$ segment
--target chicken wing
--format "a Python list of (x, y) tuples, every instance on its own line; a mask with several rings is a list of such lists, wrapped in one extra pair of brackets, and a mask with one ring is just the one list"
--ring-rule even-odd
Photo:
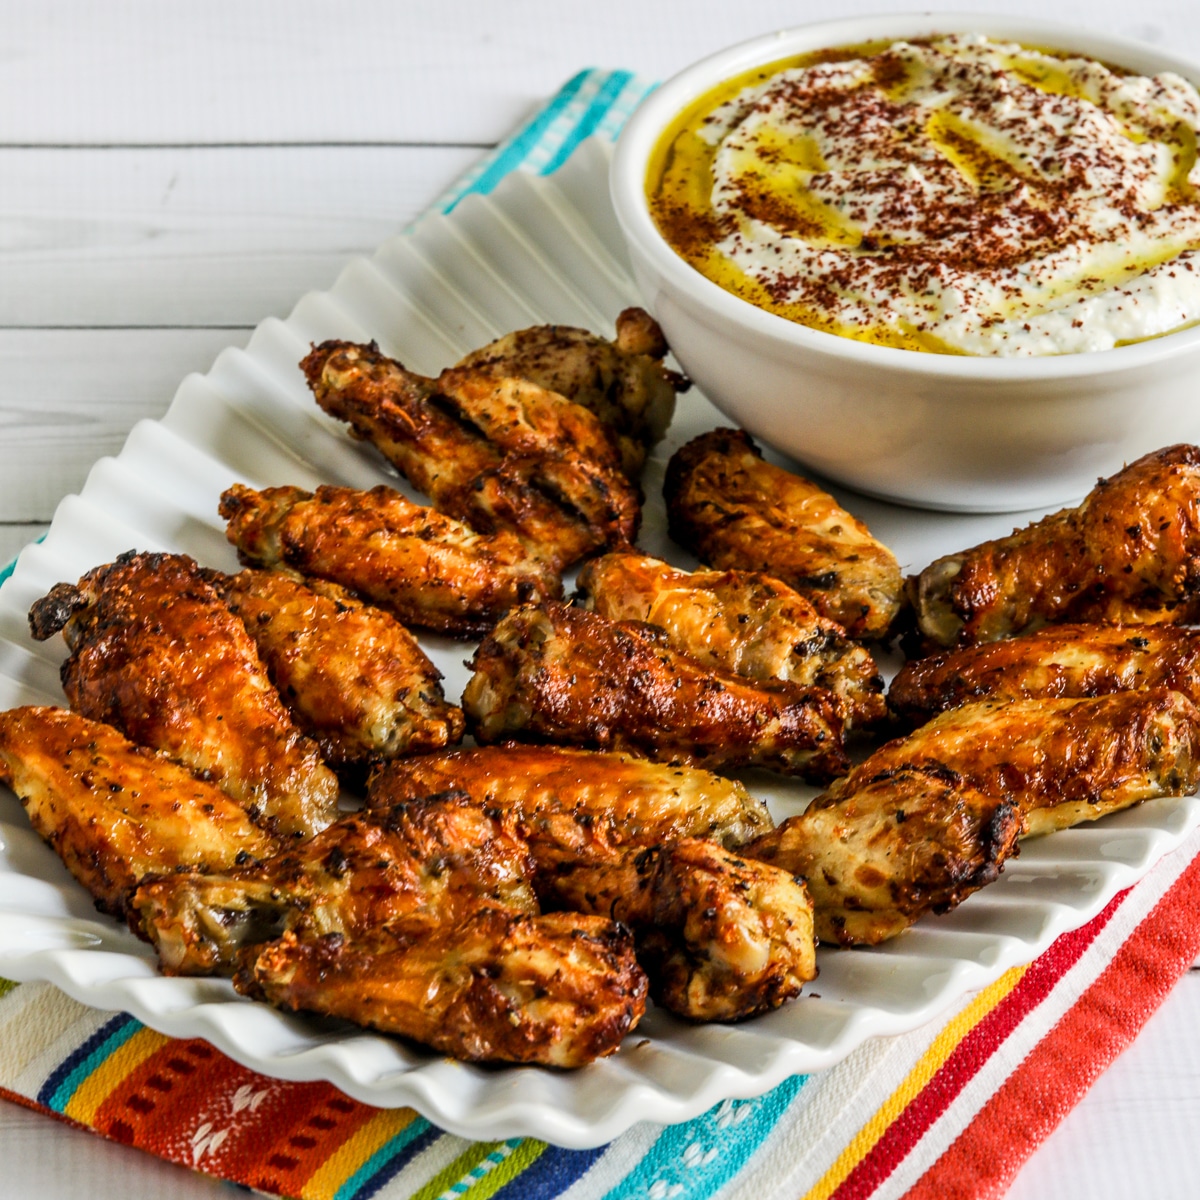
[(215, 585), (252, 638), (273, 682), (300, 727), (316, 741), (327, 764), (356, 778), (372, 763), (400, 755), (440, 749), (460, 741), (465, 727), (462, 710), (445, 702), (438, 672), (412, 636), (398, 621), (382, 610), (362, 603), (340, 586), (315, 579), (309, 587), (278, 571), (247, 570), (231, 577), (213, 575)]
[(649, 847), (682, 837), (702, 837), (735, 848), (773, 826), (765, 805), (749, 794), (742, 784), (694, 767), (654, 763), (628, 755), (548, 746), (510, 744), (449, 751), (392, 761), (373, 775), (368, 791), (368, 805), (389, 807), (441, 792), (463, 790), (477, 805), (513, 818), (536, 853), (543, 844), (577, 859), (619, 846)]
[(623, 1037), (636, 1026), (645, 1008), (646, 978), (633, 956), (630, 932), (609, 920), (572, 913), (529, 914), (484, 906), (455, 926), (433, 925), (417, 917), (353, 940), (335, 932), (315, 939), (288, 932), (280, 940), (247, 950), (233, 985), (244, 994), (265, 999), (278, 1007), (348, 1019), (381, 1032), (407, 1037), (464, 1061), (538, 1063), (561, 1068), (580, 1067), (616, 1051)]
[(841, 625), (851, 637), (878, 638), (886, 635), (899, 612), (905, 592), (896, 557), (870, 534), (866, 527), (813, 483), (764, 461), (755, 443), (743, 431), (719, 428), (694, 439), (676, 452), (668, 465), (664, 486), (671, 537), (713, 568), (766, 572), (802, 593), (823, 616)]
[(614, 1051), (644, 1011), (647, 982), (635, 959), (630, 933), (606, 919), (575, 914), (541, 914), (527, 880), (531, 874), (528, 848), (518, 836), (463, 797), (450, 795), (345, 818), (302, 847), (259, 866), (222, 877), (177, 875), (148, 882), (137, 891), (133, 904), (141, 930), (156, 941), (165, 969), (174, 973), (235, 970), (235, 988), (281, 1007), (343, 1017), (382, 1031), (412, 1038), (463, 1059), (577, 1066)]
[(742, 853), (802, 876), (807, 882), (815, 910), (815, 932), (820, 941), (848, 946), (874, 945), (895, 936), (927, 912), (945, 912), (997, 877), (1006, 859), (1017, 852), (1017, 838), (1025, 826), (1020, 804), (981, 792), (959, 774), (932, 762), (879, 770), (861, 769), (847, 788), (814, 799), (807, 810), (742, 848)]
[(660, 560), (629, 551), (608, 553), (585, 564), (577, 585), (589, 608), (614, 621), (643, 621), (663, 629), (671, 648), (703, 663), (754, 679), (821, 687), (833, 692), (842, 705), (848, 730), (880, 719), (886, 714), (882, 676), (866, 648), (846, 638), (843, 628), (819, 615), (808, 600), (786, 584), (763, 573), (743, 571), (681, 571)]
[(993, 641), (1031, 631), (1047, 623), (1103, 621), (1128, 624), (1186, 623), (1200, 618), (1200, 447), (1178, 444), (1144, 456), (1109, 479), (1102, 479), (1078, 508), (1059, 511), (1007, 536), (937, 560), (907, 583), (921, 633), (932, 645), (948, 647)]
[(527, 380), (495, 377), (484, 370), (454, 367), (435, 380), (416, 375), (381, 354), (376, 346), (331, 341), (314, 348), (301, 364), (319, 406), (330, 415), (348, 422), (358, 437), (369, 439), (414, 487), (430, 496), (435, 508), (487, 534), (506, 529), (517, 535), (531, 553), (558, 571), (601, 548), (631, 541), (636, 533), (641, 508), (637, 491), (621, 471), (617, 446), (594, 413)]
[(339, 792), (337, 779), (321, 760), (316, 745), (299, 732), (274, 689), (249, 636), (196, 563), (185, 555), (129, 553), (86, 574), (77, 585), (59, 584), (30, 610), (30, 624), (35, 638), (46, 639), (61, 629), (71, 651), (62, 668), (63, 687), (73, 709), (85, 716), (113, 724), (137, 743), (162, 751), (216, 785), (283, 835), (308, 838), (335, 818)]
[(111, 727), (60, 708), (28, 707), (0, 712), (0, 783), (7, 783), (19, 797), (35, 830), (58, 854), (71, 873), (94, 897), (100, 910), (123, 917), (133, 888), (147, 875), (181, 870), (226, 870), (240, 863), (272, 855), (279, 848), (275, 838), (254, 824), (242, 808), (213, 785), (199, 780), (165, 756), (136, 746)]
[(393, 489), (382, 486), (366, 491), (322, 486), (313, 494), (291, 486), (256, 491), (236, 484), (221, 496), (220, 514), (228, 523), (227, 535), (247, 565), (293, 569), (305, 576), (339, 583), (369, 602), (386, 609), (404, 623), (459, 637), (482, 636), (508, 608), (524, 600), (561, 595), (561, 581), (545, 563), (531, 558), (514, 534), (503, 532), (487, 536), (476, 534), (457, 521), (410, 502)]
[(985, 795), (1019, 805), (1025, 814), (1029, 834), (1045, 833), (1086, 821), (1154, 797), (1194, 792), (1200, 775), (1200, 712), (1184, 695), (1163, 688), (1081, 699), (985, 700), (949, 710), (906, 737), (890, 741), (828, 790), (831, 796), (840, 797), (857, 790), (866, 779), (911, 766), (935, 764), (957, 773)]
[(824, 778), (845, 767), (840, 708), (832, 694), (822, 689), (752, 682), (727, 672), (709, 669), (666, 648), (661, 632), (637, 623), (615, 623), (587, 611), (551, 602), (543, 606), (527, 605), (510, 612), (480, 645), (473, 661), (474, 673), (462, 696), (469, 729), (481, 745), (514, 738), (637, 752), (659, 761), (688, 761), (720, 769), (752, 765)]
[(907, 663), (892, 681), (887, 703), (900, 718), (917, 725), (945, 710), (982, 698), (1077, 698), (1097, 696), (1118, 691), (1166, 688), (1185, 694), (1193, 703), (1200, 703), (1200, 632), (1168, 625), (1123, 626), (1091, 624), (1061, 624), (1011, 639), (948, 651)]
[(593, 411), (616, 439), (624, 472), (632, 479), (639, 475), (648, 452), (665, 434), (673, 416), (676, 392), (685, 391), (689, 381), (661, 364), (669, 348), (656, 321), (641, 308), (629, 308), (617, 316), (615, 341), (610, 341), (582, 329), (556, 325), (538, 326), (511, 333), (464, 357), (457, 367), (478, 369), (496, 377), (515, 377), (527, 380)]

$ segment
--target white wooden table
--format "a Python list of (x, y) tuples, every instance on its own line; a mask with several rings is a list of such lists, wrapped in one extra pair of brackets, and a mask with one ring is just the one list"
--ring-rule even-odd
[[(835, 9), (809, 0), (609, 0), (586, 7), (557, 0), (323, 3), (318, 0), (113, 0), (102, 6), (83, 0), (0, 1), (0, 563), (46, 529), (59, 498), (79, 487), (92, 460), (116, 451), (137, 419), (160, 415), (186, 372), (206, 369), (223, 346), (244, 343), (260, 318), (285, 314), (305, 290), (329, 286), (342, 263), (400, 229), (453, 178), (579, 68), (592, 65), (630, 68), (660, 79), (703, 54), (769, 29), (837, 15), (918, 7), (889, 0), (846, 0)], [(1193, 1200), (1200, 1183), (1200, 973), (1190, 973), (1131, 1050), (1106, 1074), (1022, 1172), (1010, 1194), (1016, 1198)], [(219, 1185), (0, 1101), (0, 1196), (60, 1200), (212, 1197)], [(1200, 8), (1191, 0), (1008, 0), (1002, 7), (1147, 40), (1200, 60)], [(958, 0), (959, 11), (1001, 7)]]

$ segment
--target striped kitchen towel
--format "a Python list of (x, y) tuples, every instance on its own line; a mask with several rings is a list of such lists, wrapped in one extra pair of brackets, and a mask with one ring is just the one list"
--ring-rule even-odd
[[(1000, 1195), (1028, 1156), (1137, 1032), (1200, 951), (1200, 834), (1199, 830), (1089, 924), (1061, 938), (1034, 963), (1011, 971), (936, 1024), (899, 1037), (869, 1041), (837, 1067), (810, 1077), (793, 1077), (759, 1099), (725, 1102), (695, 1119), (670, 1128), (642, 1123), (607, 1146), (587, 1151), (562, 1150), (531, 1139), (476, 1144), (440, 1131), (410, 1109), (380, 1110), (355, 1102), (327, 1084), (276, 1081), (233, 1063), (203, 1041), (167, 1039), (124, 1014), (87, 1009), (47, 984), (0, 985), (0, 1095), (188, 1167), (274, 1195), (322, 1200), (440, 1200), (443, 1196), (471, 1200), (709, 1200), (860, 1200), (902, 1197), (972, 1200)], [(572, 79), (529, 123), (441, 197), (434, 210), (447, 211), (467, 192), (488, 192), (511, 169), (551, 172), (589, 135), (612, 137), (650, 86), (625, 72), (586, 71)]]

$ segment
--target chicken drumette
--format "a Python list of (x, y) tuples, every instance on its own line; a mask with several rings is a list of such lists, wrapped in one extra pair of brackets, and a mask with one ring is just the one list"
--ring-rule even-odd
[(453, 367), (434, 380), (415, 375), (371, 345), (331, 341), (314, 348), (301, 365), (321, 409), (349, 423), (357, 436), (369, 439), (415, 488), (430, 496), (435, 508), (487, 534), (506, 529), (520, 538), (530, 553), (558, 571), (603, 547), (623, 544), (634, 537), (641, 511), (637, 490), (624, 474), (614, 439), (593, 412), (525, 379), (496, 377), (485, 370)]
[(222, 495), (220, 511), (228, 523), (227, 534), (245, 564), (274, 568), (292, 568), (304, 576), (338, 583), (367, 601), (385, 609), (406, 624), (465, 638), (484, 634), (509, 607), (527, 599), (560, 595), (562, 583), (546, 564), (531, 557), (512, 533), (476, 534), (457, 521), (407, 500), (395, 490), (382, 486), (366, 491), (322, 486), (313, 494), (291, 486), (256, 491), (236, 484)]
[(536, 326), (506, 335), (466, 356), (457, 366), (481, 370), (495, 376), (523, 378), (593, 411), (616, 438), (624, 471), (631, 478), (637, 478), (649, 450), (662, 438), (673, 416), (676, 393), (687, 389), (688, 381), (661, 365), (668, 348), (657, 322), (641, 308), (629, 308), (617, 316), (615, 341), (610, 341), (582, 329), (556, 325)]
[(804, 595), (821, 615), (840, 624), (851, 637), (872, 638), (885, 636), (900, 610), (904, 584), (895, 556), (871, 535), (864, 525), (812, 482), (766, 462), (750, 437), (741, 430), (717, 429), (693, 439), (675, 454), (668, 465), (664, 487), (671, 537), (714, 568), (760, 571), (779, 579)]
[(277, 852), (277, 840), (252, 822), (244, 809), (213, 785), (197, 779), (167, 757), (134, 745), (112, 727), (60, 708), (28, 707), (0, 712), (0, 781), (9, 785), (19, 797), (36, 832), (53, 847), (72, 874), (95, 897), (98, 907), (118, 917), (126, 914), (132, 890), (146, 875), (184, 870), (224, 870)]
[(464, 691), (463, 702), (469, 729), (482, 745), (510, 738), (633, 751), (661, 761), (681, 760), (721, 769), (754, 765), (825, 778), (844, 770), (843, 725), (838, 700), (825, 689), (751, 681), (731, 673), (710, 669), (669, 649), (661, 632), (641, 623), (615, 623), (586, 610), (551, 603), (514, 608), (480, 645), (473, 662), (475, 672)]
[(461, 740), (465, 722), (460, 709), (445, 702), (438, 672), (412, 636), (394, 617), (378, 608), (362, 603), (340, 586), (315, 579), (308, 587), (280, 571), (248, 570), (231, 577), (212, 575), (214, 584), (252, 638), (275, 686), (301, 728), (318, 743), (327, 764), (356, 778), (372, 763), (400, 755), (440, 749)]
[(937, 647), (963, 646), (1017, 635), (1053, 622), (1105, 621), (1128, 624), (1186, 623), (1200, 617), (1200, 447), (1179, 444), (1148, 454), (1097, 485), (1078, 508), (1060, 511), (1000, 539), (939, 559), (907, 582), (922, 636)]
[(847, 638), (841, 626), (819, 615), (810, 602), (792, 588), (765, 573), (742, 571), (682, 571), (660, 560), (629, 551), (616, 551), (590, 561), (581, 571), (577, 584), (589, 608), (614, 621), (643, 621), (663, 629), (672, 649), (704, 663), (755, 679), (821, 687), (833, 692), (842, 704), (848, 729), (881, 719), (885, 713), (882, 676), (867, 649)]
[(647, 980), (635, 961), (630, 933), (607, 918), (571, 913), (541, 913), (528, 883), (531, 870), (528, 848), (517, 834), (461, 796), (450, 795), (346, 817), (301, 847), (254, 868), (223, 875), (175, 875), (144, 883), (133, 900), (137, 928), (156, 943), (166, 969), (179, 974), (233, 970), (237, 989), (282, 1007), (341, 1017), (389, 1033), (410, 1037), (461, 1059), (578, 1066), (613, 1052), (644, 1011)]
[(31, 608), (30, 623), (35, 638), (44, 639), (61, 630), (71, 651), (62, 668), (63, 687), (74, 711), (114, 725), (139, 744), (162, 751), (209, 780), (285, 836), (309, 837), (335, 818), (339, 792), (338, 780), (322, 761), (316, 745), (300, 733), (272, 685), (251, 638), (199, 566), (185, 555), (129, 553), (86, 574), (77, 585), (58, 584)]
[(1122, 626), (1093, 624), (1061, 624), (1018, 637), (945, 652), (907, 663), (892, 681), (887, 703), (899, 717), (916, 725), (945, 710), (983, 698), (1077, 698), (1097, 696), (1118, 691), (1166, 688), (1185, 694), (1193, 703), (1200, 703), (1200, 632), (1169, 625)]

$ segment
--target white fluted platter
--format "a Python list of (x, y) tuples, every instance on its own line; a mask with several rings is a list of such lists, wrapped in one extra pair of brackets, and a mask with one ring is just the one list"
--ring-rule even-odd
[[(638, 1121), (684, 1121), (724, 1099), (759, 1095), (788, 1076), (833, 1066), (869, 1037), (915, 1028), (1092, 918), (1200, 823), (1200, 801), (1190, 797), (1160, 799), (1095, 823), (1026, 843), (998, 881), (943, 918), (928, 917), (896, 940), (871, 951), (819, 950), (820, 977), (801, 998), (768, 1015), (731, 1026), (692, 1026), (652, 1009), (616, 1055), (580, 1071), (472, 1066), (340, 1023), (288, 1015), (236, 995), (227, 981), (160, 977), (150, 947), (93, 909), (89, 898), (31, 830), (12, 792), (0, 787), (0, 975), (20, 981), (47, 980), (88, 1005), (126, 1011), (164, 1034), (204, 1038), (244, 1065), (284, 1079), (329, 1081), (360, 1101), (381, 1106), (410, 1105), (448, 1131), (479, 1140), (528, 1135), (570, 1148), (600, 1146)], [(264, 321), (245, 350), (227, 349), (207, 375), (186, 378), (164, 420), (138, 424), (119, 456), (96, 463), (81, 494), (64, 499), (44, 543), (26, 548), (0, 594), (0, 709), (26, 703), (65, 703), (57, 678), (64, 645), (30, 641), (25, 614), (51, 586), (131, 549), (183, 551), (216, 568), (238, 566), (217, 513), (217, 497), (230, 483), (369, 486), (398, 482), (387, 464), (314, 405), (297, 364), (312, 342), (332, 337), (371, 340), (415, 370), (432, 374), (504, 332), (541, 322), (582, 325), (610, 335), (617, 311), (638, 301), (607, 200), (608, 150), (590, 141), (552, 178), (511, 175), (489, 198), (469, 197), (449, 217), (434, 217), (347, 267), (331, 291), (307, 295), (286, 321)], [(905, 570), (918, 570), (935, 557), (999, 534), (1037, 515), (972, 517), (918, 512), (838, 494), (897, 554)], [(695, 563), (668, 541), (660, 488), (664, 463), (679, 445), (723, 420), (695, 391), (681, 397), (675, 422), (647, 468), (642, 547), (689, 567)], [(444, 639), (421, 638), (455, 699), (466, 682), (470, 647)], [(758, 773), (746, 779), (779, 819), (802, 808), (812, 790)]]

